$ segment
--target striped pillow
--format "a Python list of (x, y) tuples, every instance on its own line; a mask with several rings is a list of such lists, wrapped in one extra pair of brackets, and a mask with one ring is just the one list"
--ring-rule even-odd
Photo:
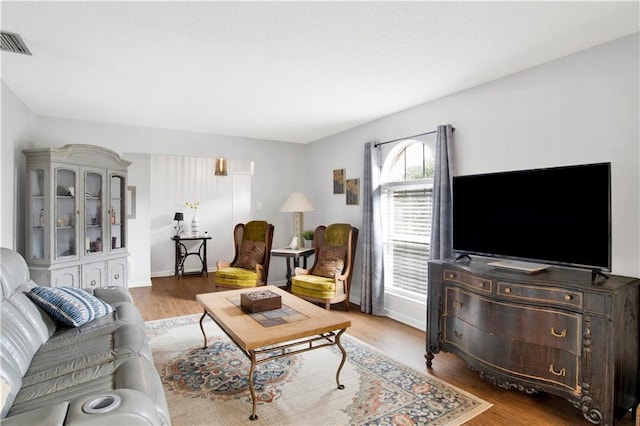
[(77, 327), (115, 311), (113, 307), (85, 291), (81, 289), (70, 287), (35, 287), (26, 294), (32, 301), (55, 319), (65, 325), (72, 327)]

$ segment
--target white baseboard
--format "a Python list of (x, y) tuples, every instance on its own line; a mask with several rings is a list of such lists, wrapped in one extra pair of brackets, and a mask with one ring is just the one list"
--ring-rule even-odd
[[(152, 278), (163, 277), (174, 276), (176, 271), (172, 270), (166, 270), (164, 271), (159, 271), (151, 272), (150, 277)], [(201, 270), (199, 269), (188, 269), (184, 272), (189, 273), (199, 272)], [(215, 268), (209, 268), (208, 273), (210, 273), (215, 272)]]
[(393, 319), (421, 330), (426, 331), (426, 304), (422, 303), (403, 297), (387, 293), (385, 296), (385, 315)]
[[(387, 294), (385, 296), (385, 307), (384, 314), (385, 316), (423, 331), (426, 331), (426, 309), (425, 305), (411, 300), (393, 295)], [(350, 297), (349, 302), (361, 306), (361, 297)]]

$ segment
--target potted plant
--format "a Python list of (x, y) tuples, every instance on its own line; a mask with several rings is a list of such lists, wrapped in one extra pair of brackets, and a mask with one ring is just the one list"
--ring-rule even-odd
[(312, 247), (313, 245), (313, 243), (314, 231), (310, 230), (305, 230), (303, 233), (304, 243), (305, 241), (305, 247)]

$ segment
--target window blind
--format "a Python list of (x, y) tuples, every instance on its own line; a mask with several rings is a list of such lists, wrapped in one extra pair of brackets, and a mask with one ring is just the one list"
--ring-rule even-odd
[(383, 197), (386, 225), (387, 223), (385, 250), (385, 269), (387, 277), (384, 281), (392, 288), (427, 296), (427, 267), (429, 256), (431, 225), (432, 188), (422, 185), (422, 187), (412, 188), (400, 188), (391, 186), (383, 188)]

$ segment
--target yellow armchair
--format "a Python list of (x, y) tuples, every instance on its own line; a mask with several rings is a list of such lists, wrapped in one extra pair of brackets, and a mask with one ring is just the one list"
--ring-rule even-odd
[(330, 310), (330, 305), (344, 301), (347, 310), (349, 310), (349, 295), (358, 234), (358, 229), (348, 224), (338, 224), (317, 227), (314, 233), (314, 264), (310, 269), (296, 268), (292, 280), (291, 292), (295, 295), (312, 302), (324, 304), (326, 309)]
[(218, 261), (214, 281), (215, 287), (242, 288), (261, 286), (267, 284), (271, 248), (273, 236), (274, 226), (264, 221), (251, 221), (244, 224), (237, 224), (234, 229), (234, 244), (235, 252), (233, 260), (229, 262), (223, 261)]

